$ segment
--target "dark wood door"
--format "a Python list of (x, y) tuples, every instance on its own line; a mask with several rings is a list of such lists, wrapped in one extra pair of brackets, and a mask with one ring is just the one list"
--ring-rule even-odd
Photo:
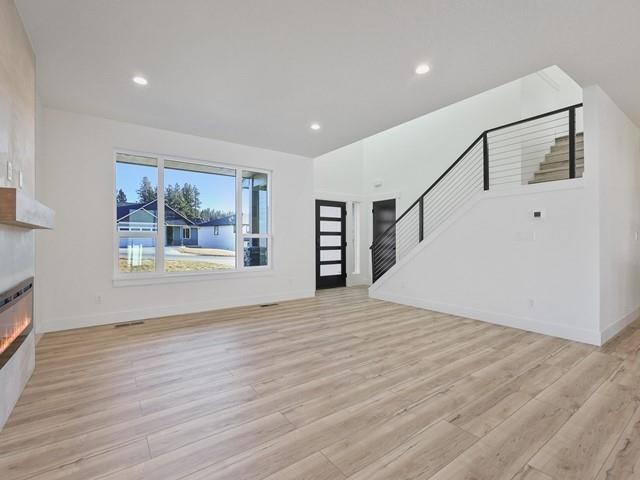
[(340, 202), (320, 200), (316, 200), (316, 288), (320, 289), (346, 286), (346, 236), (345, 232), (346, 222), (346, 202)]

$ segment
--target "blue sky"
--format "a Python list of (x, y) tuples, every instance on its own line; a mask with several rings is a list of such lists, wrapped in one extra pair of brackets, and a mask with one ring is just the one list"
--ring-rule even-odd
[[(182, 186), (185, 182), (197, 186), (200, 192), (201, 209), (208, 208), (217, 209), (225, 211), (235, 211), (235, 177), (196, 172), (164, 168), (165, 185), (178, 183)], [(124, 191), (129, 202), (136, 202), (138, 198), (136, 192), (143, 177), (147, 176), (155, 187), (157, 183), (157, 175), (155, 167), (121, 163), (117, 163), (116, 174), (116, 193), (120, 188)]]

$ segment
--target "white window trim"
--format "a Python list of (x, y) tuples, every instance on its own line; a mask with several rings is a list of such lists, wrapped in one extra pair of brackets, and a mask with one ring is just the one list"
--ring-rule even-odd
[[(273, 240), (274, 236), (272, 192), (273, 176), (272, 170), (245, 165), (227, 163), (133, 150), (124, 148), (115, 148), (113, 152), (113, 192), (116, 187), (117, 154), (124, 154), (148, 157), (157, 159), (158, 211), (157, 218), (158, 224), (156, 232), (129, 232), (117, 231), (117, 205), (111, 198), (113, 209), (113, 282), (114, 286), (124, 286), (169, 283), (180, 281), (189, 281), (226, 278), (238, 276), (267, 276), (273, 269)], [(197, 165), (206, 165), (236, 170), (236, 232), (242, 232), (242, 171), (247, 171), (266, 174), (268, 183), (267, 210), (268, 234), (236, 234), (236, 268), (206, 272), (164, 272), (164, 251), (166, 234), (162, 226), (165, 222), (164, 193), (164, 164), (166, 160), (175, 161)], [(119, 272), (119, 241), (121, 237), (133, 237), (156, 238), (156, 272)], [(244, 238), (267, 238), (267, 266), (244, 267)]]

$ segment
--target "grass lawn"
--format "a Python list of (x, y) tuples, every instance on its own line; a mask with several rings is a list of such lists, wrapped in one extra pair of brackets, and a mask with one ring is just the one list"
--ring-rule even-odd
[[(233, 266), (207, 262), (199, 262), (179, 260), (165, 260), (165, 271), (170, 272), (206, 271), (225, 269), (232, 269)], [(128, 265), (127, 259), (119, 259), (120, 272), (151, 272), (155, 271), (155, 261), (151, 259), (143, 260), (141, 265), (133, 266)]]
[(177, 249), (182, 253), (186, 253), (198, 255), (211, 256), (218, 256), (231, 257), (235, 256), (235, 253), (236, 252), (222, 249), (202, 248), (181, 247)]

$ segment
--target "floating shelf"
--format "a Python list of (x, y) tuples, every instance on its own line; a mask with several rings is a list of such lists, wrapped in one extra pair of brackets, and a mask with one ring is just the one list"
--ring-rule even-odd
[(54, 220), (55, 214), (53, 210), (31, 198), (14, 188), (0, 187), (0, 224), (5, 224), (30, 229), (52, 229), (54, 226)]

